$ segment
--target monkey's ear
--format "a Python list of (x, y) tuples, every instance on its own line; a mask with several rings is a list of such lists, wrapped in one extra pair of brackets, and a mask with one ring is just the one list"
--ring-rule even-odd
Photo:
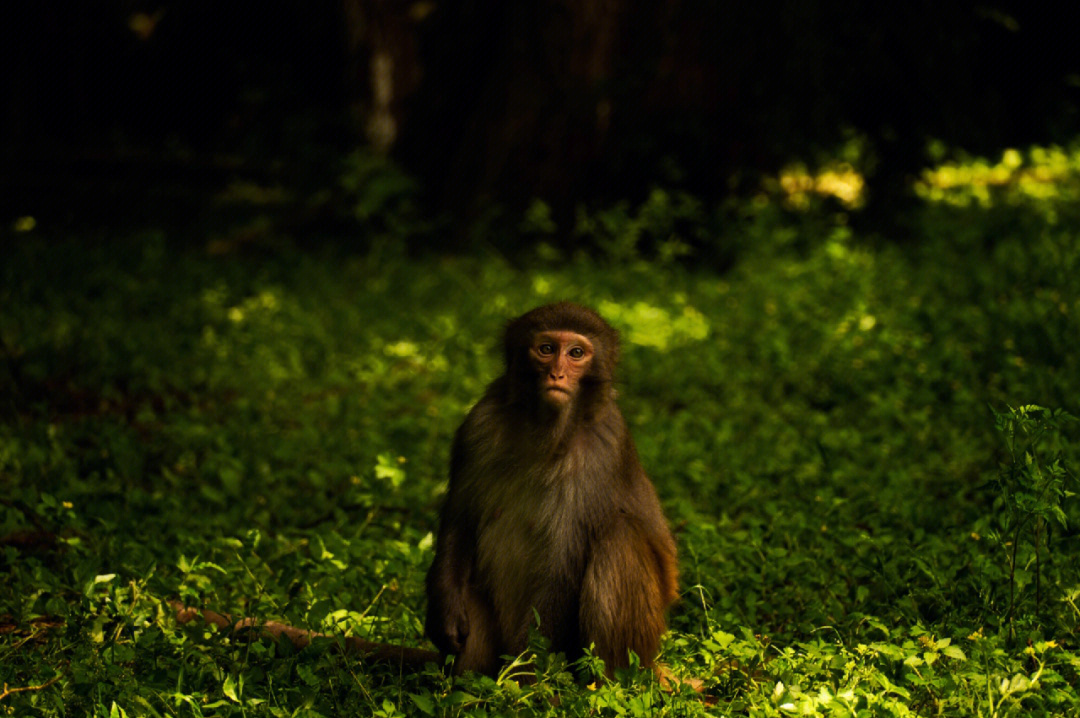
[(603, 321), (603, 342), (606, 350), (611, 372), (614, 373), (621, 357), (621, 338), (618, 330)]
[(522, 323), (519, 319), (508, 323), (504, 332), (503, 342), (505, 366), (508, 374), (513, 374), (521, 354), (519, 349), (525, 346), (526, 341), (527, 341)]
[(594, 376), (606, 381), (613, 381), (614, 379), (619, 358), (619, 348), (618, 337), (613, 330), (597, 337), (597, 349), (594, 359)]
[(535, 312), (530, 312), (509, 322), (506, 327), (504, 334), (504, 359), (508, 376), (520, 377), (523, 372), (528, 373), (527, 351), (532, 342), (533, 336), (540, 327), (535, 318)]
[(604, 347), (606, 354), (606, 369), (609, 377), (613, 377), (620, 359), (620, 341), (619, 336), (616, 330), (611, 329), (604, 338)]

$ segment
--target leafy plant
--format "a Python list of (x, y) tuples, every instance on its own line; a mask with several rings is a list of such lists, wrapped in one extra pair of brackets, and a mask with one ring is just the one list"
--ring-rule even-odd
[(1045, 565), (1051, 558), (1053, 528), (1066, 529), (1069, 521), (1062, 504), (1076, 493), (1067, 487), (1075, 486), (1076, 478), (1062, 460), (1059, 429), (1066, 422), (1076, 421), (1074, 417), (1060, 409), (1052, 411), (1036, 405), (1025, 405), (994, 413), (996, 427), (1004, 439), (1008, 458), (997, 475), (996, 484), (1000, 493), (994, 508), (1000, 509), (996, 530), (990, 535), (1000, 546), (1007, 560), (1009, 597), (1006, 619), (1011, 636), (1015, 636), (1015, 622), (1023, 594), (1033, 583), (1034, 599), (1034, 615), (1038, 618), (1043, 608)]

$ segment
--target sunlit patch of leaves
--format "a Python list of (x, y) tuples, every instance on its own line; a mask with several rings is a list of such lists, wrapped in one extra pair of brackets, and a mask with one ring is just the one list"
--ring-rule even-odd
[(980, 157), (963, 156), (924, 171), (915, 185), (916, 193), (927, 201), (961, 207), (978, 206), (987, 209), (995, 205), (1024, 206), (1039, 209), (1049, 221), (1056, 221), (1060, 209), (1080, 198), (1080, 147), (1036, 146), (1026, 152), (1013, 148), (1005, 150), (997, 161)]

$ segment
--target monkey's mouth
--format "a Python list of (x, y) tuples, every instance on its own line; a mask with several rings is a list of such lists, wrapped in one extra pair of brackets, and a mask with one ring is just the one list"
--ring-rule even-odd
[(571, 391), (565, 387), (553, 385), (550, 385), (543, 388), (543, 395), (546, 401), (560, 405), (566, 403), (571, 398)]

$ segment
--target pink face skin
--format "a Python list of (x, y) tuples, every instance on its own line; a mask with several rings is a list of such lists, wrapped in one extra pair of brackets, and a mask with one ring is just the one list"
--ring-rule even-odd
[(543, 401), (553, 408), (561, 410), (571, 404), (578, 391), (580, 379), (585, 375), (594, 355), (594, 348), (588, 337), (569, 331), (542, 331), (534, 335), (532, 344), (529, 349), (529, 358), (538, 375), (540, 396)]

